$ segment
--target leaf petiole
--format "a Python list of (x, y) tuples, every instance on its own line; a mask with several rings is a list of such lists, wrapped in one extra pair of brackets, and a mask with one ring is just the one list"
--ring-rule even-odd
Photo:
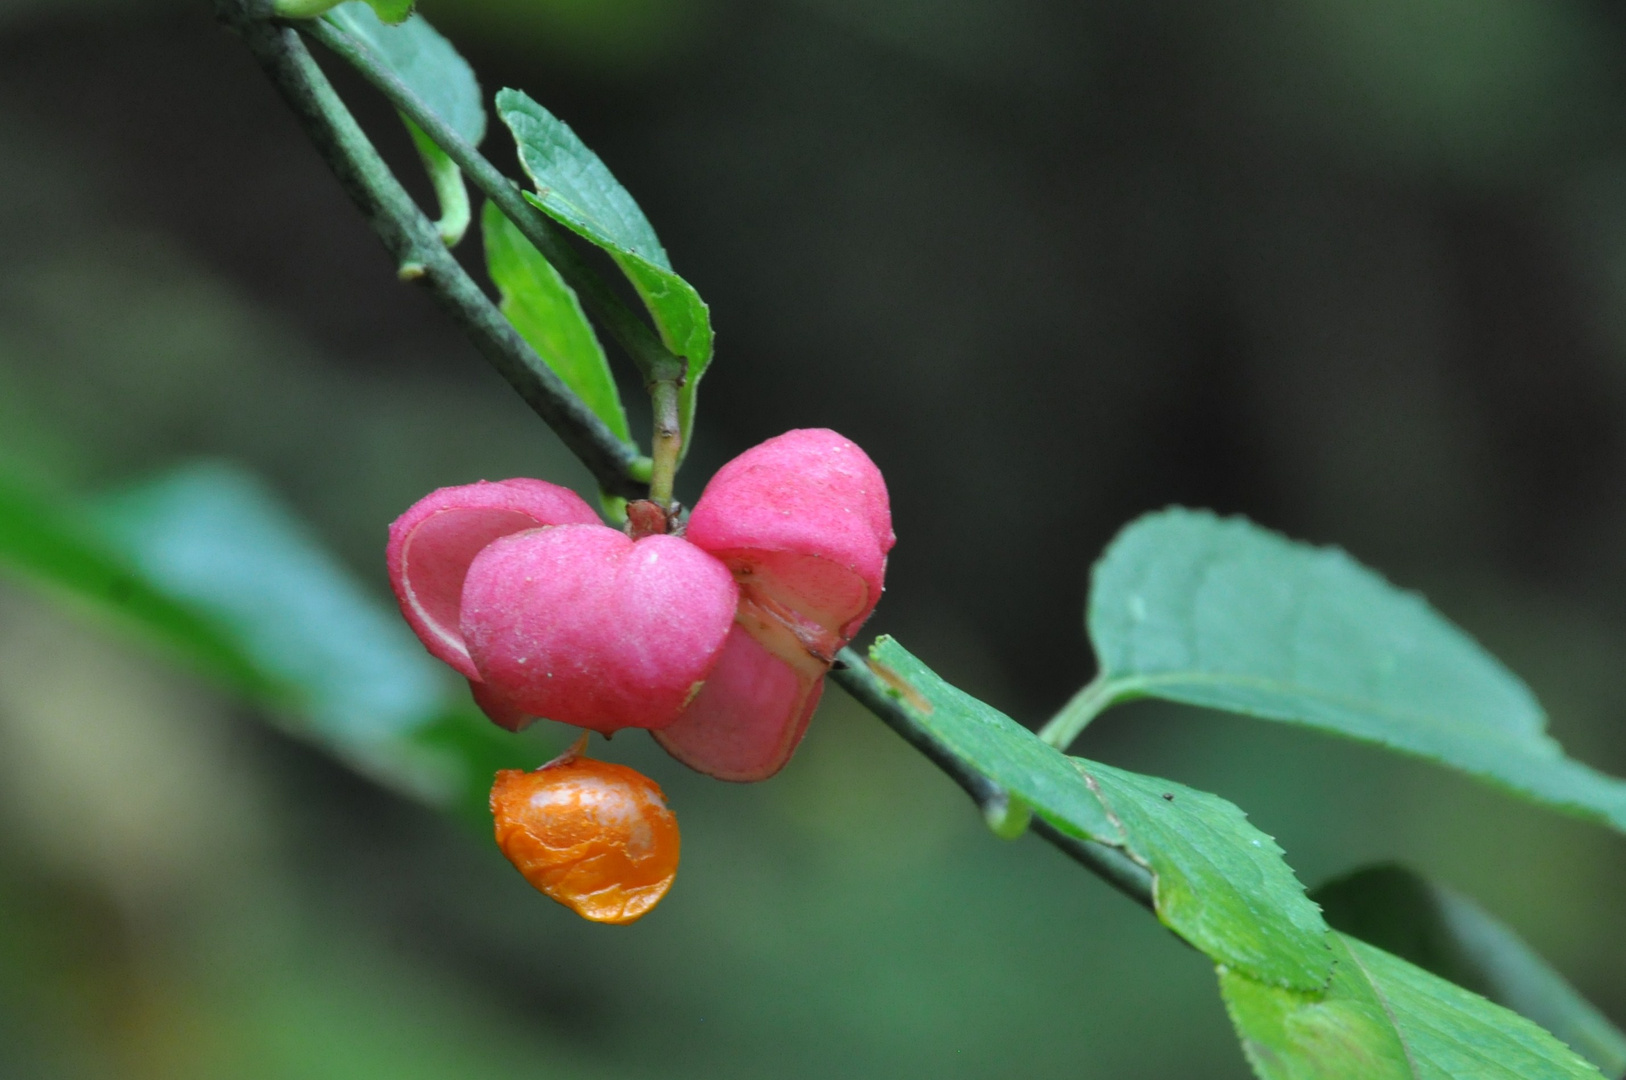
[(1104, 672), (1098, 674), (1067, 701), (1063, 706), (1037, 733), (1039, 738), (1056, 749), (1065, 752), (1091, 722), (1106, 709), (1133, 696), (1136, 688), (1131, 681), (1108, 678)]

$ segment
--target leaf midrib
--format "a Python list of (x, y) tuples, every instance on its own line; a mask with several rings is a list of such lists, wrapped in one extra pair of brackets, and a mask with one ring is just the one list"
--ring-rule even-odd
[[(1297, 683), (1231, 673), (1190, 671), (1143, 675), (1107, 675), (1113, 701), (1123, 701), (1125, 695), (1153, 691), (1160, 687), (1184, 684), (1227, 686), (1259, 690), (1278, 695), (1306, 698), (1379, 717), (1396, 723), (1417, 725), (1442, 734), (1487, 739), (1524, 750), (1539, 749), (1541, 756), (1549, 759), (1563, 756), (1560, 748), (1546, 735), (1545, 727), (1521, 735), (1498, 728), (1453, 726), (1431, 713), (1400, 710), (1368, 699), (1353, 698)], [(1312, 720), (1297, 720), (1315, 726), (1323, 726)]]

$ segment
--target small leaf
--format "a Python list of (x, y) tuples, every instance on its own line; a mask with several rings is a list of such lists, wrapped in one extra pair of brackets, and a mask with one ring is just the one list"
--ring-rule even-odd
[(1242, 812), (1225, 800), (1169, 782), (1062, 755), (1009, 717), (945, 682), (891, 638), (883, 635), (870, 650), (872, 664), (916, 721), (952, 752), (1064, 833), (1120, 847), (1153, 873), (1157, 915), (1167, 926), (1208, 956), (1273, 984), (1320, 990), (1332, 975), (1327, 928), (1272, 840), (1248, 824)]
[(1269, 987), (1221, 965), (1220, 988), (1249, 1062), (1263, 1080), (1597, 1080), (1597, 1071), (1547, 1032), (1522, 1017), (1385, 952), (1339, 933), (1331, 937), (1338, 960), (1331, 986), (1322, 994)]
[(629, 424), (605, 354), (571, 287), (493, 203), (487, 202), (482, 211), (483, 235), (490, 276), (502, 294), (501, 309), (516, 329), (580, 399), (621, 439), (631, 441)]
[[(350, 0), (327, 13), (325, 19), (369, 48), (378, 60), (412, 90), (436, 114), (471, 145), (479, 145), (485, 134), (487, 123), (482, 94), (472, 67), (459, 55), (454, 46), (421, 16), (414, 16), (397, 25), (386, 25), (363, 0)], [(398, 5), (403, 12), (410, 12), (410, 3)]]
[(1255, 979), (1302, 989), (1322, 989), (1332, 974), (1327, 927), (1317, 906), (1309, 900), (1275, 840), (1252, 826), (1239, 808), (1222, 798), (1168, 781), (1078, 759), (1110, 814), (1123, 828), (1127, 850), (1153, 870), (1156, 910), (1162, 921), (1213, 959), (1243, 970)]
[(1334, 927), (1517, 1012), (1547, 1029), (1611, 1077), (1626, 1075), (1626, 1037), (1508, 927), (1488, 914), (1470, 899), (1396, 864), (1369, 867), (1324, 885), (1313, 894)]
[(1545, 715), (1526, 686), (1472, 639), (1433, 610), (1422, 597), (1396, 588), (1340, 551), (1290, 541), (1240, 518), (1222, 519), (1205, 512), (1173, 509), (1141, 517), (1118, 536), (1093, 571), (1088, 627), (1112, 700), (1153, 697), (1318, 728), (1447, 764), (1531, 799), (1626, 830), (1626, 783), (1567, 758), (1545, 731)]
[(713, 335), (707, 306), (688, 282), (673, 272), (665, 252), (643, 212), (594, 152), (587, 148), (568, 126), (522, 92), (505, 88), (495, 97), (498, 113), (515, 137), (521, 163), (537, 190), (525, 196), (555, 220), (606, 251), (625, 274), (651, 314), (668, 349), (686, 359), (687, 373), (679, 404), (685, 451), (689, 445), (698, 384), (711, 359)]
[[(487, 120), (474, 70), (422, 16), (411, 16), (411, 3), (385, 5), (353, 0), (328, 12), (325, 19), (369, 48), (381, 63), (406, 84), (435, 113), (473, 147), (484, 138)], [(437, 229), (449, 247), (457, 245), (469, 225), (471, 216), (466, 186), (458, 167), (417, 125), (402, 115), (436, 192), (441, 211)]]

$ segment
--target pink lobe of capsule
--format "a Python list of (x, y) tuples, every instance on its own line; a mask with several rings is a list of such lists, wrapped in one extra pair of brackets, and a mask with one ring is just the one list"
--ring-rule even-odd
[(878, 468), (858, 446), (831, 430), (794, 430), (762, 443), (725, 465), (708, 484), (689, 520), (685, 538), (724, 561), (740, 588), (735, 629), (708, 684), (680, 720), (656, 736), (669, 753), (699, 771), (726, 780), (757, 781), (777, 772), (795, 751), (822, 693), (823, 678), (838, 651), (855, 635), (881, 596), (887, 555), (894, 543), (887, 490)]
[(737, 623), (726, 641), (721, 656), (701, 692), (675, 723), (654, 733), (656, 740), (677, 760), (718, 779), (741, 782), (761, 781), (777, 773), (789, 760), (805, 732), (823, 690), (822, 669), (816, 676), (796, 670), (772, 654)]
[(460, 626), (480, 678), (509, 710), (609, 733), (625, 727), (660, 728), (674, 722), (710, 674), (733, 622), (739, 594), (726, 566), (678, 536), (654, 535), (635, 541), (605, 526), (581, 524), (539, 529), (502, 537), (487, 545), (470, 565), (463, 588)]
[(536, 479), (520, 478), (437, 489), (417, 502), (391, 525), (386, 557), (391, 584), (406, 620), (431, 654), (477, 682), (481, 675), (470, 657), (460, 627), (461, 598), (467, 570), (480, 551), (497, 538), (541, 526), (599, 523), (599, 518), (583, 499), (568, 489)]
[(842, 644), (851, 639), (881, 597), (887, 554), (895, 542), (886, 486), (878, 468), (856, 444), (828, 429), (799, 429), (769, 439), (729, 462), (711, 479), (689, 518), (685, 538), (725, 561), (750, 597), (770, 608), (789, 611), (823, 628)]

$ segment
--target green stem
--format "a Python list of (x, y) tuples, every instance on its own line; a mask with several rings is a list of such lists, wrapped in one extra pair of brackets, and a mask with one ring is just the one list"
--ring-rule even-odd
[[(988, 778), (970, 766), (917, 721), (855, 650), (843, 648), (829, 676), (960, 785), (986, 815), (999, 812), (1008, 799), (1008, 795)], [(1095, 841), (1085, 840), (1063, 834), (1037, 815), (1031, 823), (1034, 832), (1148, 910), (1155, 910), (1150, 872), (1119, 849)]]
[[(402, 189), (337, 97), (294, 30), (270, 24), (271, 0), (216, 0), (220, 19), (238, 32), (298, 118), (313, 143), (401, 266), (413, 266), (454, 320), (610, 492), (642, 497), (642, 485), (628, 478), (628, 471), (673, 472), (638, 456), (635, 449), (620, 441), (558, 381), (452, 258), (429, 221)], [(856, 652), (844, 648), (830, 676), (957, 782), (986, 814), (996, 810), (1006, 794), (917, 723)], [(1064, 835), (1040, 817), (1032, 823), (1036, 833), (1143, 906), (1153, 909), (1151, 874), (1116, 848)], [(415, 120), (508, 213), (459, 148), (440, 139), (431, 124), (398, 99), (395, 104)], [(652, 393), (674, 398), (681, 363), (663, 349), (663, 377), (651, 379)], [(520, 215), (511, 218), (524, 229)]]
[(465, 140), (363, 44), (324, 19), (300, 24), (301, 28), (354, 68), (442, 149), (561, 274), (591, 312), (624, 349), (649, 383), (687, 369), (681, 358), (675, 357), (645, 320), (632, 310), (563, 237), (559, 228), (547, 216), (526, 201), (517, 186)]
[(267, 5), (259, 0), (219, 0), (217, 7), (223, 21), (234, 27), (300, 122), (309, 138), (399, 265), (401, 277), (424, 284), (447, 313), (485, 357), (584, 464), (607, 492), (635, 498), (643, 496), (643, 485), (629, 475), (640, 458), (637, 447), (621, 440), (572, 392), (512, 326), (449, 252), (435, 227), (398, 182), (337, 95), (295, 30), (265, 21)]
[(650, 386), (653, 413), (652, 466), (648, 497), (670, 515), (673, 508), (673, 488), (683, 443), (679, 412), (679, 382), (675, 379), (661, 379)]
[(458, 246), (472, 221), (472, 211), (465, 183), (460, 169), (410, 118), (403, 115), (402, 119), (417, 149), (436, 194), (442, 215), (435, 223), (437, 231), (448, 248)]
[(1128, 689), (1126, 685), (1108, 678), (1103, 674), (1099, 674), (1079, 690), (1038, 732), (1039, 738), (1064, 753), (1095, 717), (1119, 700)]

